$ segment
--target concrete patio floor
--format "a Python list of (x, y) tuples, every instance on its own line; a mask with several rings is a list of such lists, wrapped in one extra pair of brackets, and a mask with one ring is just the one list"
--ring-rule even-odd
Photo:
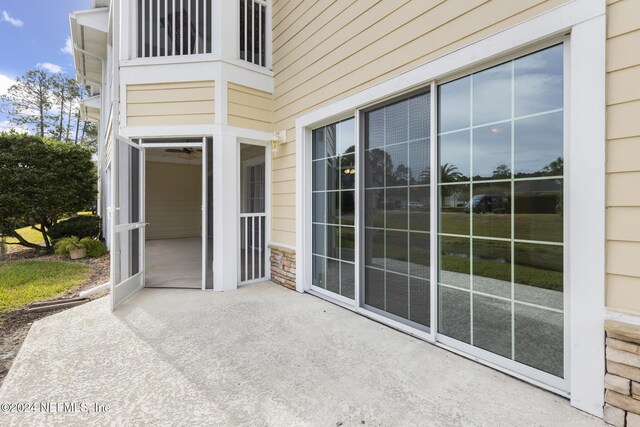
[(0, 425), (199, 425), (271, 425), (370, 426), (427, 425), (582, 426), (604, 425), (601, 421), (572, 408), (566, 400), (309, 295), (304, 295), (267, 283), (246, 286), (234, 292), (217, 293), (178, 289), (145, 289), (112, 314), (106, 297), (35, 322), (0, 391), (0, 403), (23, 402), (73, 402), (110, 405), (108, 413), (0, 413)]

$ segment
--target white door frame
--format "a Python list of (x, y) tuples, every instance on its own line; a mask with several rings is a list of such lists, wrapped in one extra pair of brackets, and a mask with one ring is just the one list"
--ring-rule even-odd
[[(177, 142), (169, 142), (165, 143), (157, 142), (145, 143), (143, 138), (139, 138), (140, 146), (146, 149), (151, 148), (202, 148), (201, 163), (201, 254), (201, 289), (206, 290), (207, 248), (207, 171), (206, 167), (207, 155), (207, 151), (206, 142), (207, 136), (202, 136), (202, 142), (187, 142), (183, 143)], [(142, 265), (146, 267), (146, 250), (143, 254), (143, 260)], [(143, 207), (142, 211), (143, 213), (146, 205), (146, 196), (142, 202)], [(143, 163), (143, 171), (147, 164)], [(146, 186), (143, 180), (142, 188)], [(142, 240), (142, 246), (146, 242)], [(145, 280), (142, 286), (146, 286)], [(179, 140), (181, 138), (174, 138)], [(143, 172), (143, 178), (145, 177)]]

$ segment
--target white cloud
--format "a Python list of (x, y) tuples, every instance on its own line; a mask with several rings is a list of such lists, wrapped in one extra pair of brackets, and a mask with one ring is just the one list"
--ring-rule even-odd
[(7, 22), (13, 26), (19, 28), (23, 26), (24, 22), (21, 20), (13, 17), (5, 10), (3, 10), (1, 14), (0, 21), (4, 21)]
[(20, 133), (30, 133), (30, 132), (27, 128), (19, 126), (15, 126), (7, 120), (3, 121), (0, 121), (0, 132), (13, 130)]
[(64, 47), (60, 49), (61, 52), (66, 54), (73, 55), (73, 45), (72, 40), (70, 36), (67, 36)]
[(5, 75), (0, 74), (0, 95), (2, 95), (6, 94), (9, 88), (10, 87), (16, 83), (14, 80)]
[(38, 62), (37, 67), (44, 69), (50, 72), (55, 74), (60, 73), (63, 71), (62, 67), (56, 64), (45, 62), (43, 63), (39, 63)]

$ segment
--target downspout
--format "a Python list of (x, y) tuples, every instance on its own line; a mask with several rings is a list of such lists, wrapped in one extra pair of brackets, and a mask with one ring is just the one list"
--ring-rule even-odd
[(119, 254), (114, 253), (116, 237), (116, 226), (118, 213), (115, 206), (118, 204), (116, 186), (119, 180), (119, 147), (118, 138), (120, 138), (119, 128), (120, 124), (119, 79), (120, 57), (120, 0), (112, 0), (113, 7), (112, 12), (113, 25), (112, 28), (113, 58), (112, 63), (113, 67), (112, 94), (113, 115), (112, 120), (111, 177), (111, 197), (112, 201), (111, 206), (111, 226), (110, 231), (111, 237), (110, 266), (110, 307), (112, 312), (115, 308), (115, 298), (114, 291), (116, 276), (116, 263), (119, 263)]

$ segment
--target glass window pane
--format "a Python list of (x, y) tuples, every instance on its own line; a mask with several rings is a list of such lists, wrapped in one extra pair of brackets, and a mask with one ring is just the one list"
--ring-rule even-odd
[(355, 122), (352, 118), (341, 122), (337, 124), (337, 154), (341, 155), (355, 152)]
[(315, 161), (315, 159), (325, 158), (324, 134), (324, 128), (321, 128), (313, 130), (312, 135), (312, 157)]
[(472, 272), (473, 290), (475, 291), (508, 298), (511, 298), (512, 293), (511, 276), (511, 242), (486, 240), (482, 239), (473, 239), (473, 255)]
[(379, 309), (384, 310), (385, 287), (384, 280), (385, 272), (381, 270), (365, 267), (365, 275), (364, 294), (365, 304)]
[(369, 229), (365, 229), (365, 265), (385, 269), (385, 234), (384, 230)]
[(470, 206), (465, 206), (465, 211), (468, 212), (473, 208), (473, 236), (511, 238), (511, 205), (510, 201), (511, 189), (511, 182), (498, 182), (500, 183), (480, 184), (473, 184), (473, 196)]
[(564, 301), (563, 286), (563, 248), (559, 246), (532, 244), (516, 243), (514, 247), (514, 277), (515, 283), (514, 288), (515, 300), (535, 304), (540, 306), (563, 310)]
[(408, 101), (401, 101), (396, 103), (388, 105), (384, 108), (385, 114), (385, 145), (395, 144), (401, 142), (406, 142), (408, 138)]
[(326, 262), (327, 273), (326, 280), (326, 289), (330, 291), (335, 293), (339, 293), (340, 285), (340, 262), (332, 259), (327, 259)]
[(475, 294), (473, 296), (473, 345), (499, 355), (506, 357), (511, 358), (512, 354), (511, 302)]
[(313, 254), (322, 255), (326, 255), (325, 246), (325, 238), (326, 230), (324, 225), (320, 225), (314, 224), (312, 228), (312, 250)]
[(374, 227), (383, 228), (385, 225), (385, 192), (382, 188), (378, 190), (365, 190), (365, 227)]
[(430, 264), (430, 237), (428, 233), (409, 233), (409, 257), (410, 261), (409, 266), (409, 273), (411, 276), (415, 276), (427, 279), (429, 278), (430, 270), (429, 266)]
[(313, 193), (312, 200), (312, 221), (319, 223), (326, 223), (326, 216), (325, 193), (321, 192)]
[(392, 271), (405, 274), (408, 274), (408, 233), (401, 231), (386, 231), (386, 246), (385, 252), (386, 258), (386, 269)]
[(340, 191), (341, 203), (341, 211), (340, 220), (341, 224), (346, 225), (353, 225), (355, 216), (355, 191)]
[(398, 144), (386, 148), (386, 183), (385, 183), (387, 187), (392, 186), (403, 186), (408, 184), (408, 175), (409, 171), (408, 166), (408, 155), (407, 144)]
[(387, 155), (385, 151), (380, 149), (377, 149), (369, 151), (365, 151), (365, 167), (366, 171), (365, 176), (365, 188), (376, 188), (383, 187), (385, 184), (386, 159)]
[(339, 259), (339, 246), (340, 232), (339, 234), (340, 226), (325, 226), (326, 234), (326, 256), (332, 258)]
[(443, 185), (440, 187), (440, 230), (443, 233), (466, 235), (470, 234), (469, 202), (470, 190), (470, 186), (466, 184)]
[(411, 277), (409, 280), (409, 308), (410, 312), (409, 316), (409, 320), (425, 326), (430, 326), (430, 281)]
[(476, 125), (500, 121), (511, 118), (511, 101), (512, 71), (512, 63), (508, 62), (477, 73), (473, 75), (473, 124)]
[(409, 142), (409, 158), (408, 162), (409, 168), (408, 178), (411, 185), (422, 184), (430, 184), (430, 145), (428, 139)]
[(439, 282), (448, 285), (469, 289), (470, 285), (470, 238), (449, 237), (443, 236), (440, 239), (440, 263)]
[(326, 273), (325, 258), (318, 256), (313, 256), (313, 272), (312, 283), (313, 285), (321, 288), (325, 288), (326, 284)]
[(325, 171), (326, 167), (325, 165), (325, 161), (322, 160), (318, 161), (312, 161), (312, 191), (320, 191), (325, 190)]
[(340, 291), (341, 295), (351, 299), (353, 299), (355, 294), (355, 269), (354, 265), (346, 262), (341, 262), (341, 287)]
[(469, 181), (471, 175), (470, 164), (470, 132), (466, 130), (439, 136), (439, 143), (440, 167), (440, 183), (447, 183)]
[(340, 178), (341, 173), (340, 170), (339, 159), (335, 157), (326, 160), (326, 190), (339, 190)]
[(385, 211), (386, 217), (386, 228), (391, 229), (407, 229), (408, 225), (408, 190), (405, 186), (400, 188), (391, 188), (386, 190), (386, 207)]
[(514, 315), (514, 326), (515, 360), (519, 362), (559, 377), (563, 377), (564, 348), (563, 341), (564, 330), (563, 326), (564, 314), (516, 303)]
[(511, 123), (503, 123), (494, 125), (476, 128), (473, 131), (473, 180), (511, 179)]
[(326, 222), (330, 224), (339, 224), (340, 220), (340, 193), (336, 191), (326, 191), (327, 211), (327, 217)]
[(385, 311), (403, 318), (408, 318), (408, 312), (409, 306), (408, 302), (409, 292), (408, 276), (387, 271), (386, 276), (386, 286), (385, 290), (386, 294), (386, 307)]
[(463, 342), (470, 343), (471, 339), (470, 335), (471, 325), (470, 321), (471, 317), (471, 306), (470, 308), (471, 295), (469, 292), (448, 288), (443, 286), (439, 286), (438, 313), (439, 317), (438, 328), (438, 332)]
[(341, 240), (340, 244), (341, 248), (341, 252), (340, 259), (347, 261), (355, 261), (355, 231), (354, 227), (346, 227), (342, 226), (341, 229)]
[(563, 180), (558, 179), (550, 180), (528, 180), (515, 182), (515, 203), (514, 207), (515, 215), (514, 233), (516, 239), (558, 242), (563, 242)]
[(325, 155), (327, 157), (332, 157), (336, 156), (336, 126), (337, 125), (334, 124), (325, 126), (325, 146), (326, 150)]
[(469, 127), (470, 125), (470, 109), (471, 104), (470, 99), (470, 77), (465, 77), (439, 86), (438, 91), (438, 128), (439, 132), (447, 132)]
[(563, 174), (563, 112), (558, 112), (517, 120), (515, 121), (514, 136), (514, 171), (516, 178), (520, 178), (540, 176), (559, 176)]
[(408, 100), (409, 108), (409, 139), (412, 140), (426, 138), (430, 137), (430, 115), (429, 111), (430, 103), (430, 93), (426, 93), (414, 97)]
[(339, 157), (339, 161), (340, 165), (339, 169), (340, 181), (340, 189), (355, 189), (355, 156), (352, 154), (348, 155)]
[(364, 148), (367, 149), (376, 148), (384, 146), (384, 109), (382, 108), (369, 112), (365, 116), (365, 139)]
[(409, 226), (411, 230), (418, 231), (429, 231), (430, 227), (430, 187), (426, 186), (422, 186), (420, 187), (410, 187), (409, 192), (409, 210), (410, 214), (409, 219)]
[(515, 113), (516, 117), (557, 109), (563, 107), (563, 45), (557, 45), (547, 49), (525, 56), (514, 61)]

